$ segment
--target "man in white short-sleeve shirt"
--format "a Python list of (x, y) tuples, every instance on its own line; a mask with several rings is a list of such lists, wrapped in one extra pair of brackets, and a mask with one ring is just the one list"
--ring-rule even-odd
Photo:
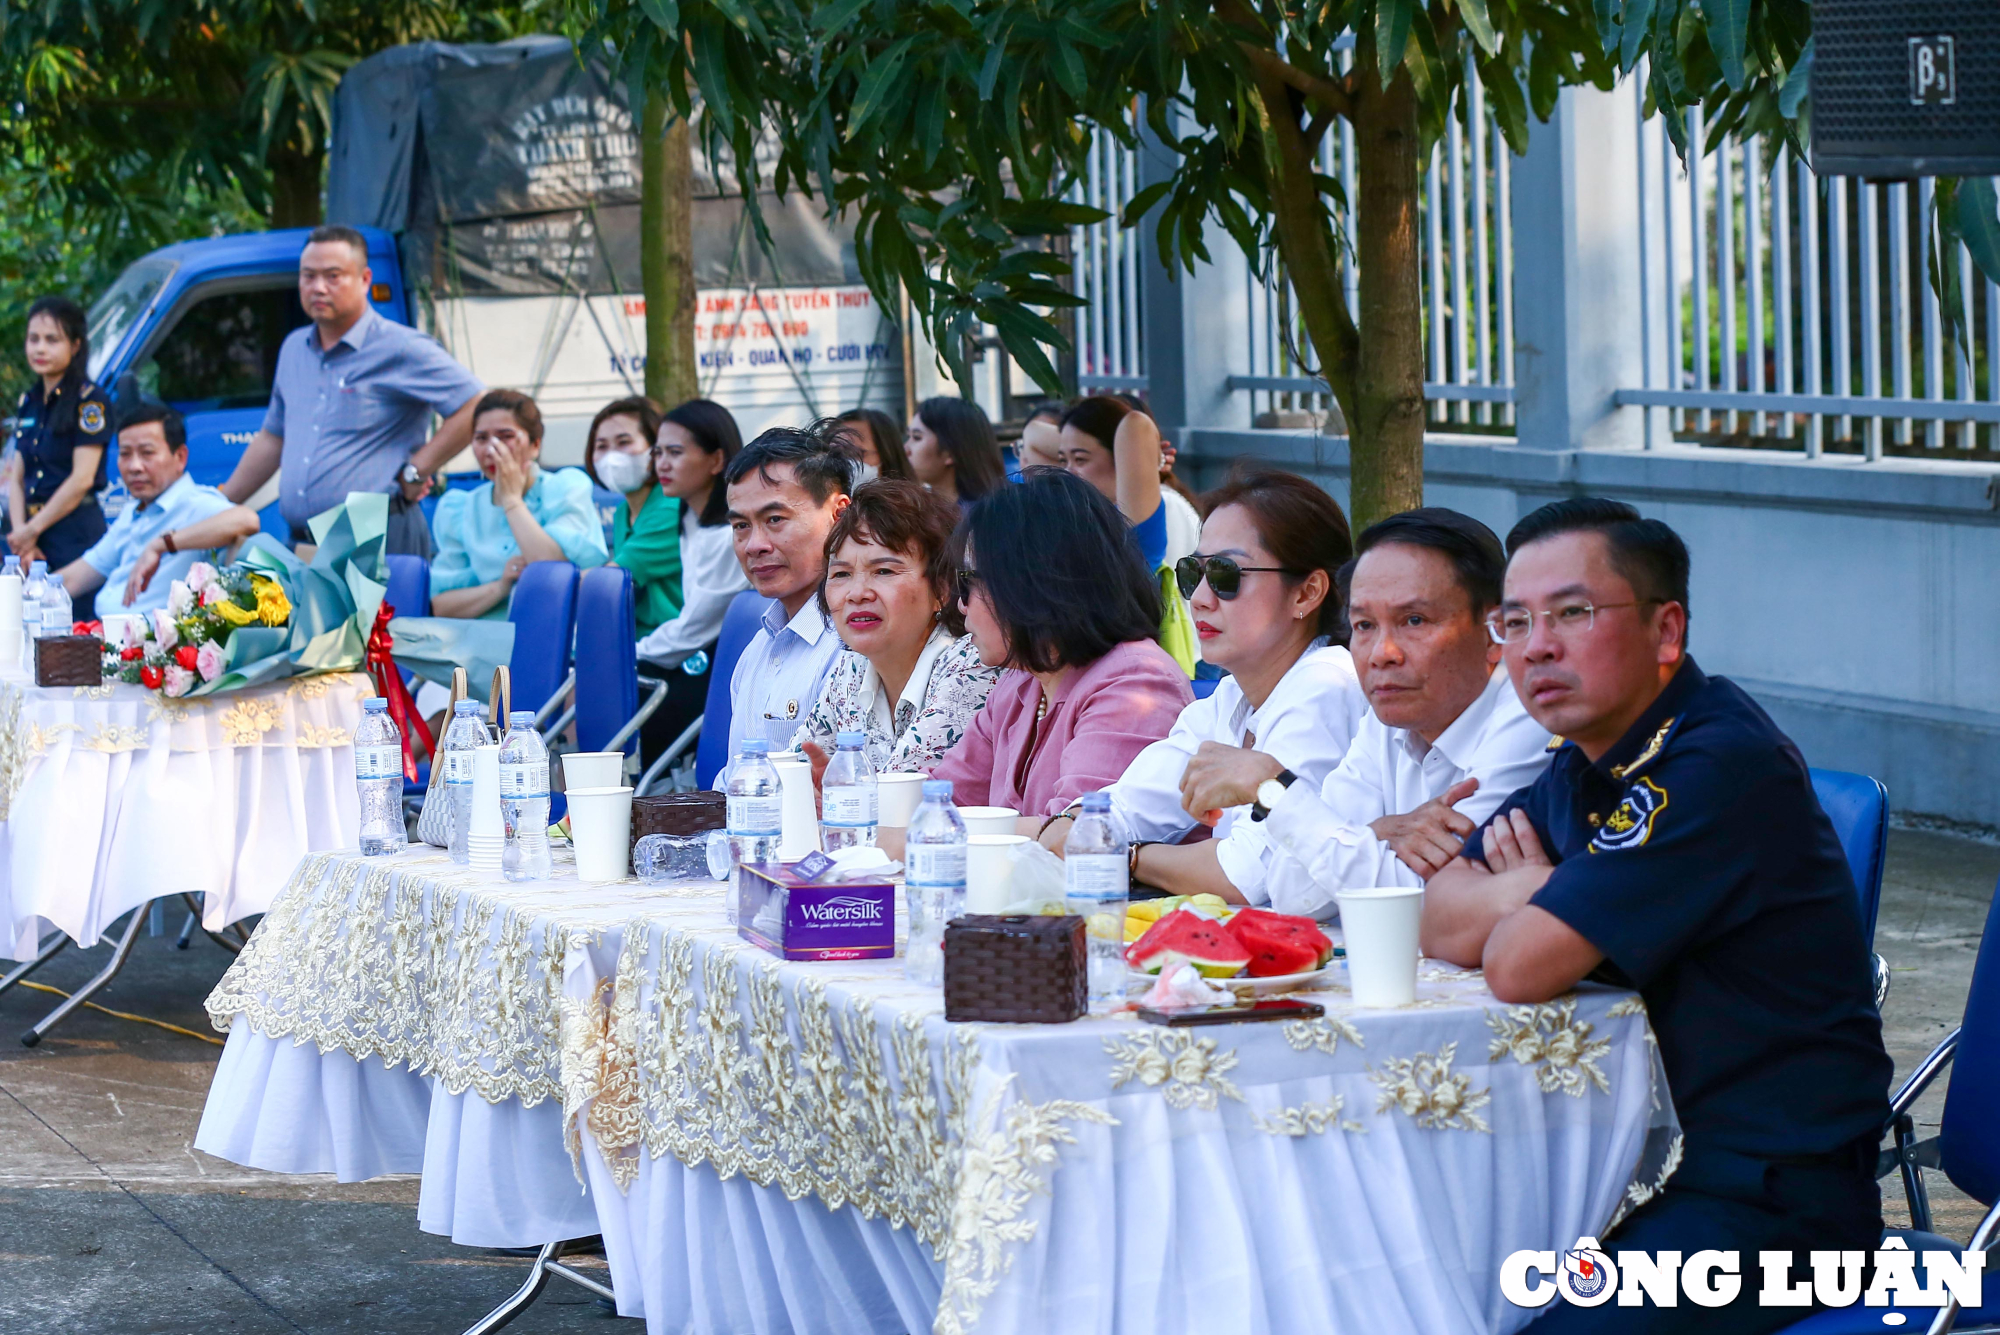
[(1213, 767), (1203, 789), (1188, 799), (1216, 809), (1247, 801), (1278, 859), (1265, 880), (1267, 903), (1282, 912), (1331, 917), (1339, 889), (1420, 884), (1455, 857), (1464, 838), (1514, 790), (1527, 785), (1547, 764), (1549, 734), (1532, 720), (1517, 700), (1483, 620), (1498, 599), (1506, 561), (1497, 536), (1476, 520), (1446, 509), (1425, 508), (1390, 517), (1362, 533), (1346, 582), (1351, 654), (1370, 707), (1340, 765), (1318, 786), (1301, 782), (1267, 755)]

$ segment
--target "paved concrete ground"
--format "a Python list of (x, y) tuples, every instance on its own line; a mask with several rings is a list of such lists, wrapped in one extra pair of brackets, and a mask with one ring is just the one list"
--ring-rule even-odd
[[(352, 1186), (248, 1171), (197, 1153), (191, 1145), (218, 1047), (91, 1012), (72, 1019), (34, 1051), (15, 1046), (14, 1037), (57, 999), (19, 989), (0, 998), (0, 1331), (88, 1332), (92, 1335), (384, 1332), (455, 1335), (512, 1290), (526, 1270), (524, 1259), (454, 1246), (415, 1228), (416, 1180), (394, 1179)], [(1887, 1039), (1900, 1072), (1908, 1069), (1958, 1020), (2000, 861), (2000, 848), (1934, 834), (1898, 831), (1892, 837), (1877, 944), (1896, 972), (1885, 1016)], [(171, 937), (141, 937), (131, 966), (102, 1003), (208, 1032), (200, 1001), (227, 965), (224, 953), (201, 937), (189, 952), (175, 952)], [(580, 1291), (554, 1283), (541, 1302), (511, 1328), (524, 1333), (626, 1330)], [(1978, 1218), (1978, 1206), (1931, 1173), (1938, 1228), (1964, 1239)], [(93, 972), (109, 947), (57, 958), (39, 978), (69, 990)], [(1921, 1134), (1935, 1134), (1943, 1083), (1920, 1107)], [(1891, 1182), (1884, 1209), (1891, 1222), (1905, 1222), (1900, 1194)]]

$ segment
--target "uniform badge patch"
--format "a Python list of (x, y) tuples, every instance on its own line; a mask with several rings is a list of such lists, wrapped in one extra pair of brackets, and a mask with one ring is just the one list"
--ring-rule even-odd
[(93, 402), (85, 402), (79, 410), (79, 428), (86, 433), (97, 433), (104, 429), (106, 421), (103, 405)]
[(1591, 851), (1611, 851), (1641, 847), (1649, 840), (1655, 818), (1668, 804), (1668, 792), (1648, 778), (1642, 777), (1630, 785), (1620, 803), (1604, 820), (1590, 844)]

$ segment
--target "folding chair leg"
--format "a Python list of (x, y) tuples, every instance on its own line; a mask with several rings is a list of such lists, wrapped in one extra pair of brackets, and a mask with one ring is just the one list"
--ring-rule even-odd
[(46, 946), (42, 947), (36, 957), (19, 965), (0, 980), (0, 994), (4, 992), (41, 967), (70, 943), (70, 938), (63, 932), (57, 931)]
[(192, 935), (199, 923), (199, 914), (190, 911), (176, 940), (176, 950), (187, 951), (190, 947)]
[(146, 918), (148, 905), (142, 904), (134, 908), (110, 960), (99, 973), (21, 1036), (22, 1045), (30, 1047), (36, 1046), (47, 1032), (110, 982), (123, 969)]
[(1920, 1166), (1914, 1161), (1915, 1139), (1912, 1119), (1907, 1113), (1896, 1117), (1894, 1125), (1894, 1138), (1913, 1229), (1926, 1232), (1931, 1231), (1932, 1219)]
[(510, 1324), (535, 1302), (551, 1277), (563, 1279), (610, 1301), (616, 1296), (611, 1288), (559, 1263), (559, 1259), (570, 1244), (570, 1240), (558, 1240), (544, 1245), (537, 1254), (528, 1276), (514, 1294), (465, 1331), (463, 1335), (490, 1335)]

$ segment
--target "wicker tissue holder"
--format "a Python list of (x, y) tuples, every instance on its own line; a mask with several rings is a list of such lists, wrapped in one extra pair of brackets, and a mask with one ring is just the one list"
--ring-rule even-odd
[(34, 674), (37, 687), (83, 686), (94, 687), (101, 685), (103, 644), (96, 636), (87, 634), (43, 637), (34, 640)]
[(971, 915), (951, 921), (944, 932), (944, 996), (946, 1020), (1029, 1023), (1067, 1023), (1088, 1012), (1088, 976), (1084, 918), (1077, 916), (1023, 915)]

